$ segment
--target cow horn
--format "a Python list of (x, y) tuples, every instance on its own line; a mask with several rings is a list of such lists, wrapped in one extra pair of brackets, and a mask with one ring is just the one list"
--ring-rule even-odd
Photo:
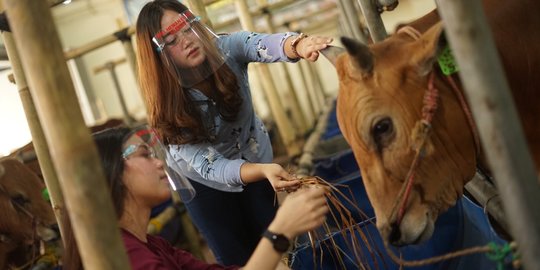
[(339, 55), (343, 53), (345, 53), (345, 49), (344, 49), (340, 47), (333, 46), (329, 46), (324, 49), (320, 51), (334, 66), (336, 66), (336, 62)]
[(342, 36), (341, 41), (343, 45), (344, 45), (352, 59), (351, 64), (364, 73), (371, 73), (373, 66), (373, 56), (369, 48), (365, 45), (356, 40)]

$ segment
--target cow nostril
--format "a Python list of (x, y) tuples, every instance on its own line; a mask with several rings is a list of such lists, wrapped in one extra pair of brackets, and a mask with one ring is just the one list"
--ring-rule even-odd
[(393, 223), (392, 222), (391, 229), (389, 236), (389, 242), (393, 245), (398, 245), (399, 242), (401, 237), (401, 234), (399, 226), (397, 223)]

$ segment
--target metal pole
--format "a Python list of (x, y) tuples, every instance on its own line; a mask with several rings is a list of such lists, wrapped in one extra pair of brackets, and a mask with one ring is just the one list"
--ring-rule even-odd
[(116, 65), (122, 64), (126, 62), (126, 57), (118, 60), (108, 62), (103, 65), (98, 67), (94, 69), (94, 75), (102, 71), (107, 70), (111, 75), (119, 101), (120, 105), (123, 115), (124, 119), (128, 126), (132, 126), (136, 121), (129, 113), (121, 88), (116, 71)]
[(484, 208), (501, 226), (505, 231), (509, 232), (508, 222), (507, 217), (503, 211), (502, 202), (499, 193), (495, 187), (486, 179), (482, 173), (477, 172), (473, 178), (465, 186), (465, 188)]
[(123, 28), (125, 29), (119, 31), (115, 33), (117, 39), (121, 41), (124, 48), (124, 51), (126, 55), (126, 58), (136, 80), (137, 82), (138, 78), (137, 61), (131, 38), (131, 34), (128, 33), (129, 29), (130, 28)]
[(70, 212), (72, 225), (85, 269), (129, 269), (129, 262), (121, 240), (117, 225), (117, 221), (97, 152), (88, 129), (84, 123), (75, 92), (67, 67), (59, 38), (57, 34), (49, 8), (46, 1), (24, 0), (3, 0), (10, 20), (16, 45), (19, 50), (24, 71), (28, 76), (30, 87), (42, 125), (46, 128), (44, 132), (67, 205)]
[(110, 72), (115, 88), (121, 107), (121, 109), (125, 119), (128, 126), (132, 126), (136, 121), (129, 113), (127, 107), (121, 88), (115, 68), (116, 67), (115, 63), (111, 62), (107, 62), (105, 65), (106, 69)]
[(387, 33), (384, 24), (380, 15), (376, 8), (373, 4), (372, 0), (357, 0), (359, 4), (366, 21), (372, 39), (375, 43), (383, 40), (387, 37)]
[(342, 35), (347, 36), (353, 37), (354, 36), (353, 31), (349, 22), (344, 5), (342, 3), (343, 0), (339, 0), (337, 3), (338, 5), (339, 13), (342, 15), (338, 17), (340, 29), (342, 30)]
[(526, 269), (540, 269), (540, 204), (538, 200), (540, 196), (540, 187), (535, 169), (525, 142), (521, 127), (508, 87), (491, 33), (482, 9), (481, 1), (458, 0), (450, 1), (437, 0), (438, 10), (444, 22), (446, 33), (460, 69), (460, 76), (464, 83), (466, 93), (471, 104), (475, 104), (471, 108), (476, 121), (489, 164), (493, 171), (503, 202), (505, 213), (507, 213), (511, 232), (518, 242), (524, 265)]
[[(301, 151), (300, 145), (296, 141), (296, 134), (289, 119), (286, 114), (281, 102), (280, 102), (278, 93), (272, 80), (270, 71), (268, 66), (257, 63), (256, 67), (259, 75), (259, 79), (262, 81), (269, 103), (271, 111), (278, 128), (280, 134), (286, 147), (289, 156), (293, 156), (299, 154)], [(248, 6), (246, 0), (235, 0), (235, 4), (239, 14), (242, 26), (245, 30), (254, 31), (255, 29), (251, 15), (250, 15)]]
[(7, 53), (12, 67), (15, 80), (26, 116), (27, 121), (32, 137), (32, 142), (46, 186), (50, 196), (52, 206), (61, 235), (65, 235), (63, 229), (62, 223), (64, 210), (64, 200), (60, 186), (58, 181), (58, 177), (53, 165), (43, 130), (29, 89), (16, 46), (11, 33), (3, 32), (3, 38)]
[(366, 38), (361, 31), (361, 27), (360, 23), (358, 19), (358, 13), (353, 1), (354, 0), (339, 0), (338, 3), (342, 12), (343, 17), (347, 24), (347, 27), (350, 32), (349, 34), (354, 38), (366, 44)]

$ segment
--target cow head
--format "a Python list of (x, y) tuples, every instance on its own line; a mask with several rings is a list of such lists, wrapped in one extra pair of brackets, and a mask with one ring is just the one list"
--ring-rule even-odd
[(437, 216), (452, 206), (461, 195), (464, 184), (475, 174), (476, 156), (474, 141), (465, 116), (452, 90), (445, 85), (442, 75), (435, 75), (434, 84), (439, 90), (438, 109), (433, 119), (431, 133), (427, 139), (424, 155), (417, 168), (413, 187), (404, 209), (404, 216), (399, 224), (391, 214), (416, 152), (413, 147), (418, 143), (415, 127), (422, 116), (423, 99), (431, 72), (438, 72), (434, 64), (439, 50), (442, 30), (442, 26), (437, 24), (424, 34), (416, 36), (403, 33), (396, 34), (379, 43), (368, 46), (347, 38), (341, 39), (347, 51), (334, 60), (340, 83), (340, 88), (337, 100), (337, 116), (340, 129), (351, 147), (360, 168), (367, 193), (375, 211), (378, 228), (384, 240), (396, 245), (402, 245), (418, 243), (428, 239), (432, 234)]
[(7, 158), (0, 161), (0, 212), (3, 216), (0, 220), (0, 269), (5, 269), (7, 258), (11, 259), (22, 259), (13, 254), (9, 254), (15, 250), (24, 250), (24, 246), (34, 245), (33, 241), (50, 237), (51, 231), (49, 228), (55, 221), (54, 214), (49, 203), (42, 198), (41, 190), (45, 187), (39, 178), (20, 162), (14, 159)]

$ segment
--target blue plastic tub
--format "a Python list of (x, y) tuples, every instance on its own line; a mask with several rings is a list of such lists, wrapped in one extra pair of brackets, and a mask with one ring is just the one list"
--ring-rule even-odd
[[(467, 198), (463, 197), (450, 209), (439, 217), (435, 225), (435, 230), (431, 239), (421, 245), (412, 245), (399, 249), (405, 260), (418, 260), (432, 257), (474, 246), (486, 245), (490, 242), (505, 243), (492, 229), (483, 210)], [(347, 186), (354, 194), (348, 198), (355, 198), (358, 207), (368, 215), (368, 220), (358, 214), (353, 215), (357, 225), (365, 235), (368, 235), (370, 246), (379, 251), (379, 253), (370, 253), (366, 245), (362, 244), (363, 263), (367, 269), (399, 269), (399, 266), (392, 261), (384, 249), (383, 242), (375, 226), (374, 213), (371, 205), (368, 200), (359, 171), (351, 151), (345, 151), (325, 160), (319, 160), (315, 165), (315, 174), (330, 182)], [(345, 240), (350, 239), (351, 232), (336, 232), (317, 243), (315, 250), (309, 245), (306, 236), (301, 243), (290, 255), (292, 269), (360, 269), (353, 257), (353, 253)], [(475, 254), (431, 265), (413, 268), (416, 269), (496, 269), (496, 264), (488, 259), (485, 254)], [(333, 241), (341, 250), (344, 265), (339, 263), (334, 250), (330, 248)], [(344, 200), (340, 199), (351, 212), (355, 213), (355, 207)], [(345, 193), (349, 191), (346, 187), (339, 187)], [(361, 239), (356, 231), (356, 239)], [(395, 254), (399, 254), (396, 249)]]
[[(432, 257), (474, 246), (486, 245), (490, 242), (495, 242), (501, 244), (505, 242), (494, 233), (485, 216), (483, 210), (476, 205), (464, 196), (456, 205), (440, 216), (436, 223), (436, 227), (433, 235), (429, 241), (419, 245), (412, 245), (399, 249), (405, 260), (418, 260)], [(297, 247), (291, 254), (291, 269), (360, 269), (353, 257), (353, 253), (346, 243), (345, 239), (340, 232), (336, 232), (318, 243), (314, 252), (311, 246), (307, 244)], [(364, 222), (358, 224), (364, 234), (372, 236), (369, 242), (372, 248), (377, 250), (381, 253), (370, 254), (366, 246), (362, 244), (362, 251), (364, 255), (362, 261), (368, 269), (383, 269), (399, 269), (399, 266), (392, 261), (384, 248), (382, 240), (375, 226), (370, 222)], [(496, 264), (484, 254), (475, 254), (431, 265), (413, 268), (416, 269), (496, 269)], [(339, 264), (334, 250), (330, 248), (333, 241), (342, 250), (344, 265)], [(348, 230), (344, 235), (348, 240), (351, 234)], [(356, 231), (357, 239), (361, 239)], [(322, 256), (320, 248), (322, 248)]]

